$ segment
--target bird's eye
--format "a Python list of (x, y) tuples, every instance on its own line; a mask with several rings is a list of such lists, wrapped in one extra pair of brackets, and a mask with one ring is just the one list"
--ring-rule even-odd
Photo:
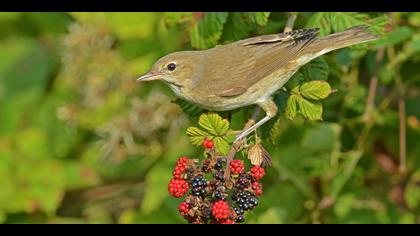
[(170, 71), (174, 71), (176, 68), (176, 64), (175, 63), (171, 63), (167, 65), (167, 69)]

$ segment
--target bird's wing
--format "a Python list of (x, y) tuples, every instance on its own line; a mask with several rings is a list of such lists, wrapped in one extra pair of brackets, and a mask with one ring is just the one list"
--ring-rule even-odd
[(213, 50), (220, 50), (211, 53), (207, 63), (211, 65), (218, 64), (218, 68), (207, 67), (212, 71), (206, 71), (207, 79), (205, 85), (209, 93), (222, 97), (228, 97), (237, 96), (243, 93), (250, 87), (256, 83), (261, 79), (269, 75), (289, 62), (298, 58), (301, 53), (315, 38), (320, 29), (301, 29), (285, 33), (260, 36), (243, 40), (224, 46), (214, 48)]

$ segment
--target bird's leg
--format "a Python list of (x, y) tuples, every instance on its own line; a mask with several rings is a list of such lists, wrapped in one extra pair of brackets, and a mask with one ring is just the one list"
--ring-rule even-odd
[(276, 105), (271, 98), (259, 103), (256, 104), (258, 105), (266, 112), (266, 116), (262, 119), (250, 127), (246, 129), (242, 132), (236, 137), (235, 142), (236, 142), (246, 137), (251, 133), (261, 126), (276, 115), (278, 109)]

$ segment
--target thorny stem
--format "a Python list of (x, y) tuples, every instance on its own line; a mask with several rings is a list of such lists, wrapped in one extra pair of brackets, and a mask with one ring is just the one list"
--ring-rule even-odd
[[(366, 108), (363, 116), (363, 120), (366, 122), (370, 119), (371, 119), (373, 108), (374, 110), (375, 104), (375, 98), (377, 89), (378, 81), (377, 73), (374, 73), (374, 74), (371, 78), (369, 85), (368, 95)], [(384, 50), (380, 48), (376, 54), (375, 72), (378, 71), (379, 65), (383, 58), (384, 54)]]
[[(230, 170), (229, 165), (231, 161), (233, 161), (235, 154), (240, 151), (243, 147), (243, 140), (233, 144), (227, 155), (227, 165), (225, 171), (225, 177), (226, 181), (230, 181)], [(284, 30), (284, 32), (288, 32), (293, 30), (294, 24), (297, 17), (297, 13), (293, 12), (290, 12)], [(252, 126), (253, 123), (255, 123), (257, 118), (261, 111), (261, 108), (258, 106), (256, 106), (250, 120), (248, 121), (243, 130), (244, 130)]]
[[(396, 73), (395, 82), (396, 86), (398, 103), (399, 121), (399, 160), (400, 158), (399, 169), (400, 173), (405, 173), (406, 169), (406, 110), (404, 98), (404, 86), (402, 82), (400, 74), (398, 70)], [(387, 53), (391, 60), (395, 58), (395, 51), (394, 47), (389, 47)]]

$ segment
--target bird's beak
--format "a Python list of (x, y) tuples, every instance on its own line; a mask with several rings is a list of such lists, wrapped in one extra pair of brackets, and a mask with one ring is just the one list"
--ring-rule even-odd
[(159, 80), (161, 78), (162, 74), (158, 73), (149, 73), (147, 74), (142, 76), (137, 79), (137, 81), (146, 81)]

